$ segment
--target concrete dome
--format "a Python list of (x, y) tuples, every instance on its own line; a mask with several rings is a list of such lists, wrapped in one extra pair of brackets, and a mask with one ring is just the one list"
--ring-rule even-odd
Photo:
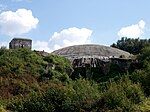
[(102, 58), (106, 58), (117, 57), (117, 58), (121, 56), (122, 55), (126, 57), (127, 59), (130, 55), (131, 54), (122, 50), (119, 50), (119, 49), (106, 46), (100, 45), (89, 44), (85, 45), (76, 45), (67, 47), (57, 50), (51, 53), (66, 57), (67, 58), (72, 60), (76, 58), (87, 57)]

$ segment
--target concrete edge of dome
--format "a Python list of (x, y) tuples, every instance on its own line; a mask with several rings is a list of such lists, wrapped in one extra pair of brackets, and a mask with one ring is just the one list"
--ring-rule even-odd
[[(108, 50), (113, 50), (117, 52), (119, 54), (121, 55), (119, 56), (124, 55), (126, 56), (122, 58), (124, 58), (128, 59), (132, 57), (133, 55), (128, 52), (115, 48), (107, 46), (95, 44), (85, 44), (83, 45), (78, 45), (70, 46), (59, 49), (52, 52), (52, 54), (60, 55), (68, 58), (72, 58), (73, 56), (69, 55), (69, 52), (67, 55), (63, 55), (62, 51), (63, 53), (63, 51), (66, 52), (70, 47), (70, 49), (80, 47), (78, 48), (85, 47), (89, 47), (87, 46), (92, 47), (97, 47), (104, 48)], [(120, 57), (115, 57), (115, 55), (107, 56), (102, 55), (104, 56), (102, 57), (109, 57), (110, 58), (114, 56), (115, 58), (119, 58)], [(76, 55), (74, 56), (78, 57), (86, 57), (89, 55), (81, 55), (83, 56), (79, 55), (78, 56)], [(100, 56), (95, 56), (98, 57)]]

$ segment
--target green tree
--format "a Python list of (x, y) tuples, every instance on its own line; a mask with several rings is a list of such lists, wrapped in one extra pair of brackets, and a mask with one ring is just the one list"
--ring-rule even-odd
[(144, 47), (149, 44), (150, 44), (150, 39), (143, 39), (135, 38), (137, 39), (131, 38), (123, 37), (119, 40), (118, 40), (116, 44), (114, 43), (110, 46), (113, 47), (114, 47), (128, 52), (134, 54), (139, 54)]

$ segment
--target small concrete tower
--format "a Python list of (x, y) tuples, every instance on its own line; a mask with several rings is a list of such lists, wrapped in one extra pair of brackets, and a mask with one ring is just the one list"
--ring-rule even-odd
[(32, 40), (31, 39), (19, 38), (13, 38), (9, 44), (9, 48), (11, 49), (22, 48), (30, 48), (31, 50), (32, 46)]

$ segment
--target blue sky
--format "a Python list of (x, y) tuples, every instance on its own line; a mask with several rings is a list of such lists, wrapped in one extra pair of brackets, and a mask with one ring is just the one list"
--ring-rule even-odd
[(44, 50), (50, 52), (59, 48), (65, 47), (70, 45), (92, 43), (106, 45), (110, 45), (115, 42), (123, 36), (126, 36), (132, 38), (149, 38), (150, 26), (150, 12), (149, 14), (150, 9), (149, 4), (150, 6), (150, 0), (0, 0), (0, 46), (4, 45), (8, 45), (8, 42), (14, 37), (20, 37), (31, 38), (33, 41), (33, 49)]

